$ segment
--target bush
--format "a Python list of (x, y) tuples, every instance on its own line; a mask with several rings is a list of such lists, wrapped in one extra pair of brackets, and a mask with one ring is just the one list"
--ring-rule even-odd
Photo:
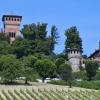
[(56, 85), (66, 85), (66, 81), (62, 80), (56, 80), (58, 81), (54, 80), (52, 80), (49, 82), (48, 83)]
[(87, 79), (86, 71), (84, 70), (76, 72), (73, 73), (74, 79), (88, 80)]
[(96, 76), (95, 74), (94, 80), (100, 80), (100, 71), (97, 71)]
[[(80, 87), (84, 88), (93, 89), (100, 90), (100, 81), (72, 81), (72, 86), (76, 87)], [(54, 81), (48, 82), (51, 84), (60, 85), (68, 85), (68, 83), (66, 84), (66, 82), (62, 80), (58, 81)]]

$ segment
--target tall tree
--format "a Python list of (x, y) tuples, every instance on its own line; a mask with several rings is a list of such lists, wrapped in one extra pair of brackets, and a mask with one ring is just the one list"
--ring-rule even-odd
[(51, 52), (53, 52), (55, 45), (56, 43), (57, 45), (57, 41), (59, 37), (58, 34), (58, 28), (57, 30), (56, 26), (52, 26), (51, 29), (51, 34), (50, 38), (51, 42), (50, 48)]
[(80, 36), (79, 37), (79, 32), (76, 27), (77, 26), (74, 26), (70, 28), (65, 31), (65, 35), (67, 38), (65, 44), (65, 50), (66, 52), (68, 48), (74, 49), (72, 48), (74, 48), (78, 49), (82, 51), (82, 40)]
[(25, 25), (24, 26), (21, 31), (21, 32), (23, 35), (25, 39), (34, 40), (36, 39), (41, 40), (45, 40), (47, 35), (47, 30), (46, 32), (47, 26), (47, 24), (45, 23), (37, 23), (39, 24), (31, 23), (33, 24)]
[(69, 85), (71, 89), (71, 81), (73, 78), (72, 73), (72, 69), (70, 65), (66, 64), (61, 64), (63, 65), (60, 65), (59, 69), (59, 73), (62, 79), (66, 81), (66, 83), (69, 82)]
[(99, 66), (98, 62), (94, 61), (86, 61), (85, 63), (85, 67), (87, 75), (89, 81), (91, 81), (96, 74), (97, 70), (98, 70)]

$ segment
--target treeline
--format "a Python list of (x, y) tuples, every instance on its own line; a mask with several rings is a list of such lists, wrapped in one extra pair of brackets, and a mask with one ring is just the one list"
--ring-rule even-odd
[[(10, 40), (8, 36), (4, 33), (0, 33), (0, 73), (1, 81), (4, 83), (13, 83), (13, 81), (17, 79), (24, 78), (26, 84), (29, 82), (27, 81), (32, 81), (36, 79), (37, 78), (41, 78), (43, 82), (44, 82), (47, 77), (51, 78), (51, 79), (59, 76), (59, 77), (67, 82), (68, 80), (69, 82), (69, 83), (74, 79), (72, 69), (68, 62), (67, 55), (67, 49), (70, 48), (76, 48), (82, 51), (83, 50), (82, 45), (82, 40), (79, 34), (79, 32), (75, 26), (68, 29), (67, 28), (64, 34), (66, 35), (65, 47), (64, 51), (60, 54), (58, 54), (58, 55), (54, 53), (55, 46), (59, 41), (58, 42), (59, 35), (58, 30), (56, 26), (52, 26), (51, 29), (50, 34), (47, 30), (47, 24), (45, 23), (36, 23), (38, 24), (32, 23), (32, 24), (26, 25), (25, 24), (21, 30), (21, 36), (23, 37), (17, 37), (14, 42), (13, 41), (10, 45)], [(98, 64), (94, 62), (93, 63), (91, 66), (91, 62), (86, 65), (91, 67), (85, 67), (85, 72), (87, 72), (88, 81), (89, 80), (91, 80), (95, 75), (98, 68)], [(97, 67), (94, 68), (95, 64)], [(79, 76), (78, 73), (77, 76)], [(91, 70), (92, 67), (92, 72)]]

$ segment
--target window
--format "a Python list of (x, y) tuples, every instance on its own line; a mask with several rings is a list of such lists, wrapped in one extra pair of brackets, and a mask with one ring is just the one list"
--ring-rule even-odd
[(16, 21), (16, 18), (14, 18), (14, 21)]
[(13, 34), (13, 37), (15, 37), (15, 31)]
[(16, 20), (19, 21), (19, 18)]
[(13, 22), (13, 17), (12, 20)]
[(9, 32), (9, 37), (15, 38), (16, 33), (14, 32)]
[(9, 16), (9, 20), (10, 22), (10, 18)]
[(8, 20), (6, 16), (6, 22)]
[(9, 37), (11, 37), (11, 32), (9, 32)]

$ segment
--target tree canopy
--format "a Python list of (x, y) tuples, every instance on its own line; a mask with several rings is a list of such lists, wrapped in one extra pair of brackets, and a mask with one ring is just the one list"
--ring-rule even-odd
[(68, 48), (73, 49), (74, 48), (78, 49), (82, 51), (83, 47), (82, 49), (82, 40), (80, 36), (79, 35), (79, 31), (78, 31), (76, 26), (72, 26), (74, 27), (71, 27), (65, 31), (65, 35), (67, 39), (66, 38), (65, 47), (65, 51), (69, 50), (68, 49)]

